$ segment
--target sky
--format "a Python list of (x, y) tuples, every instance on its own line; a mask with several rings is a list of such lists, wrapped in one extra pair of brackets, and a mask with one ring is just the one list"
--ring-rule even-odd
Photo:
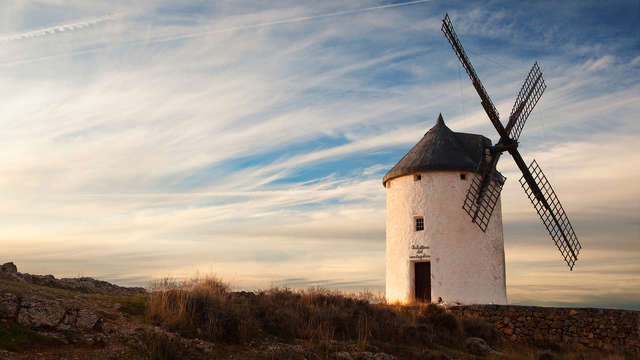
[(507, 118), (516, 95), (534, 60), (539, 62), (548, 87), (524, 128), (519, 149), (527, 163), (535, 158), (554, 187), (584, 247), (574, 270), (570, 272), (520, 187), (518, 171), (510, 157), (503, 157), (498, 168), (507, 178), (502, 195), (508, 299), (511, 304), (612, 307), (640, 310), (640, 72), (640, 1), (539, 1), (525, 5), (511, 1), (391, 1), (387, 0), (317, 1), (164, 1), (10, 0), (0, 3), (0, 262), (15, 261), (20, 271), (61, 277), (90, 276), (124, 285), (147, 285), (155, 279), (215, 274), (239, 289), (259, 289), (273, 286), (312, 287), (380, 293), (384, 290), (385, 194), (381, 178), (434, 125), (439, 112), (453, 131), (479, 133), (497, 141), (497, 135), (481, 106), (478, 97), (439, 27), (447, 11), (471, 60), (503, 118)]

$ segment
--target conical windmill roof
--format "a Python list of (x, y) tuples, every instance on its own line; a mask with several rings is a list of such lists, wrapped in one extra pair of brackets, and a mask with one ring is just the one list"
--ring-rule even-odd
[(441, 114), (440, 114), (435, 125), (423, 137), (383, 178), (383, 186), (389, 180), (402, 176), (423, 172), (447, 170), (456, 171), (477, 171), (485, 148), (491, 146), (491, 141), (487, 138), (480, 135), (454, 132), (446, 126)]

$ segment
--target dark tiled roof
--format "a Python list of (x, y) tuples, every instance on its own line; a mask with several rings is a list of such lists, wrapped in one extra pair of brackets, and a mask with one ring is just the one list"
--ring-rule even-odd
[(454, 132), (446, 126), (440, 113), (435, 125), (424, 136), (383, 178), (383, 186), (389, 180), (402, 176), (421, 172), (441, 170), (466, 171), (477, 171), (479, 163), (482, 159), (483, 149), (492, 145), (488, 138), (480, 135)]

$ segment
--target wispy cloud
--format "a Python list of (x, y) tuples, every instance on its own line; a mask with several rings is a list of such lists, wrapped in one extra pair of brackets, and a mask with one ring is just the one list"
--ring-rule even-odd
[(299, 23), (311, 20), (359, 14), (372, 11), (386, 9), (402, 7), (420, 4), (432, 1), (433, 0), (416, 0), (383, 5), (358, 8), (333, 12), (279, 19), (269, 21), (245, 24), (226, 27), (216, 28), (166, 37), (161, 37), (150, 39), (151, 42), (159, 42), (179, 40), (210, 35), (219, 33), (268, 27), (279, 25)]
[[(67, 28), (84, 30), (48, 37), (48, 24), (32, 36), (21, 32), (0, 51), (3, 105), (0, 109), (0, 202), (0, 240), (5, 256), (29, 272), (72, 276), (81, 273), (134, 285), (159, 276), (190, 276), (196, 271), (214, 272), (246, 289), (276, 284), (381, 289), (384, 283), (384, 247), (385, 195), (380, 178), (431, 126), (441, 111), (452, 130), (495, 135), (475, 93), (438, 29), (444, 9), (436, 2), (383, 3), (365, 0), (355, 3), (332, 1), (305, 5), (277, 2), (256, 6), (254, 2), (199, 4), (148, 3), (103, 5), (98, 11), (126, 16)], [(638, 271), (625, 261), (638, 250), (631, 239), (638, 236), (638, 187), (634, 183), (640, 159), (632, 146), (621, 157), (619, 145), (637, 142), (638, 85), (637, 58), (621, 51), (623, 39), (605, 44), (583, 41), (594, 53), (574, 52), (578, 38), (558, 46), (558, 38), (573, 30), (540, 25), (536, 17), (518, 16), (517, 23), (476, 3), (454, 8), (455, 24), (500, 112), (508, 114), (514, 96), (534, 58), (540, 59), (549, 88), (525, 127), (520, 148), (528, 161), (536, 157), (557, 191), (586, 247), (575, 273), (568, 273), (516, 181), (519, 174), (506, 156), (499, 166), (510, 179), (502, 192), (510, 294), (515, 302), (529, 301), (537, 286), (549, 286), (539, 301), (562, 302), (568, 298), (557, 284), (574, 286), (577, 294), (585, 294), (587, 275), (603, 266), (624, 278)], [(543, 31), (523, 49), (516, 47), (490, 48), (494, 42), (510, 43), (529, 36), (523, 28)], [(640, 285), (631, 282), (622, 290), (600, 282), (604, 291), (636, 292)], [(27, 18), (22, 8), (11, 8), (15, 18)], [(86, 3), (66, 4), (68, 13)], [(624, 255), (625, 263), (616, 268), (617, 255)], [(624, 245), (626, 255), (615, 252)]]

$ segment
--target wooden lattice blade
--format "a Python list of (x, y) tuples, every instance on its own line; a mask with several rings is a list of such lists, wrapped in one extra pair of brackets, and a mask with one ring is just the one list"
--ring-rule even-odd
[(498, 112), (495, 106), (491, 100), (486, 90), (481, 82), (462, 45), (456, 34), (448, 14), (446, 14), (443, 20), (441, 29), (447, 39), (451, 45), (455, 53), (471, 80), (473, 85), (481, 99), (481, 103), (489, 118), (500, 135), (502, 139), (508, 140), (508, 134), (500, 121)]
[(511, 139), (516, 140), (520, 137), (523, 128), (530, 114), (542, 95), (546, 88), (546, 86), (541, 71), (536, 61), (533, 66), (523, 84), (518, 94), (510, 115), (508, 124), (505, 128)]
[(533, 205), (542, 221), (570, 269), (572, 271), (578, 258), (578, 254), (582, 247), (566, 214), (553, 189), (544, 174), (534, 159), (526, 171), (520, 179), (520, 183)]
[(491, 176), (484, 190), (481, 190), (483, 181), (483, 175), (477, 174), (474, 175), (464, 201), (463, 208), (471, 218), (474, 223), (484, 232), (487, 228), (495, 207), (500, 197), (501, 191), (506, 179), (499, 172), (493, 171)]

